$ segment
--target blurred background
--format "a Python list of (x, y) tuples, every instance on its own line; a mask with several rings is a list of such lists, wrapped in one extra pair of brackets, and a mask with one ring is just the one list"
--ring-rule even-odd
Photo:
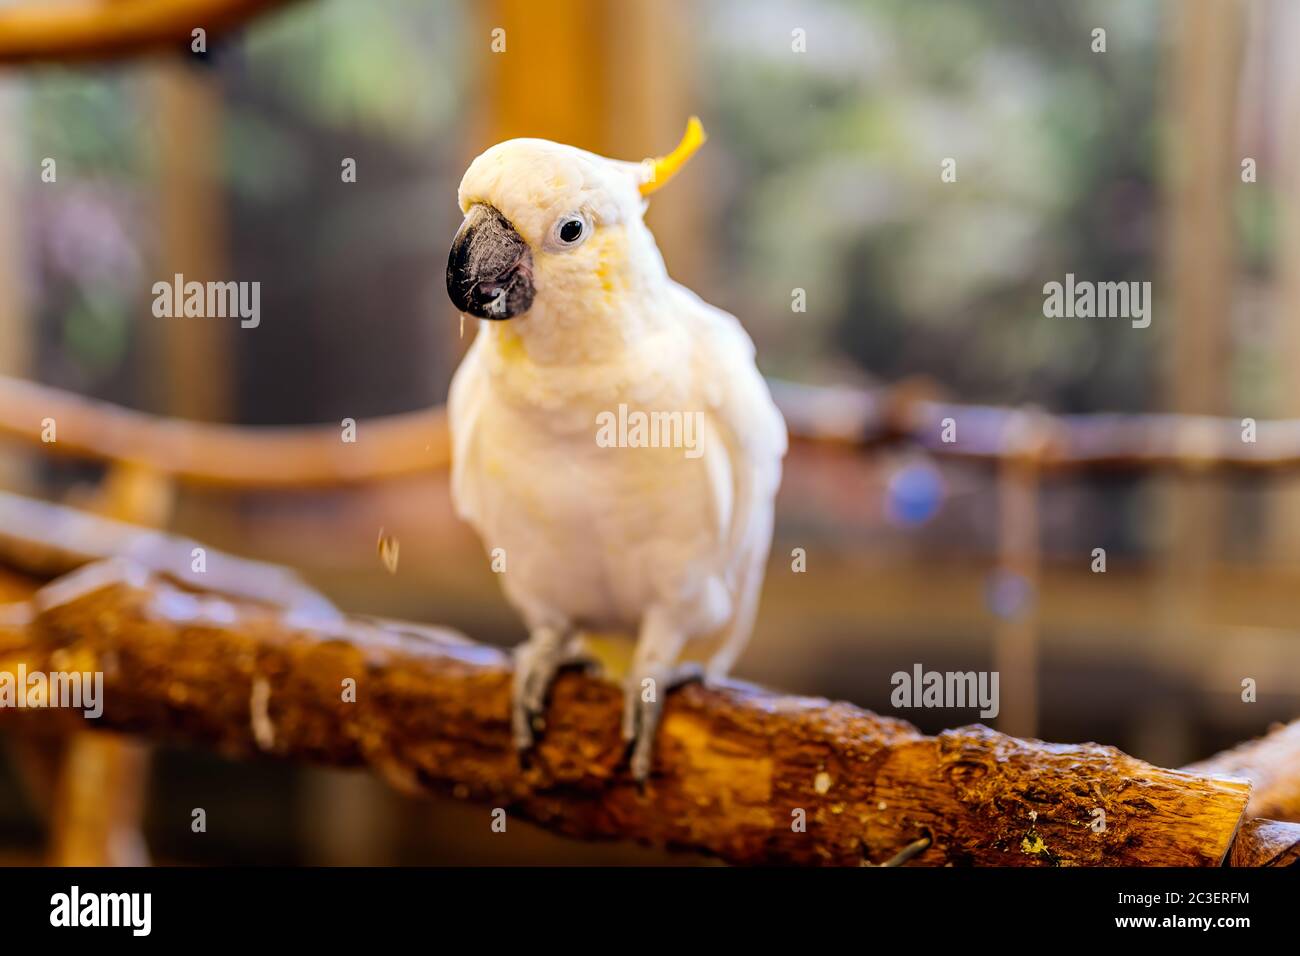
[[(196, 55), (185, 49), (95, 66), (7, 66), (0, 69), (0, 373), (172, 417), (257, 425), (357, 420), (440, 404), (465, 345), (443, 282), (459, 178), (471, 158), (501, 138), (541, 135), (630, 161), (671, 149), (690, 114), (701, 115), (711, 140), (673, 185), (654, 197), (648, 218), (673, 276), (743, 320), (768, 376), (814, 385), (874, 386), (924, 379), (949, 400), (1083, 413), (1169, 411), (1267, 419), (1300, 415), (1300, 66), (1300, 7), (1285, 0), (962, 0), (556, 0), (303, 0), (259, 18)], [(896, 670), (1003, 670), (1001, 730), (1063, 742), (1097, 740), (1169, 767), (1204, 756), (1300, 712), (1300, 486), (1293, 477), (1070, 475), (1042, 482), (1033, 568), (1006, 556), (1005, 504), (996, 470), (901, 448), (868, 452), (798, 444), (789, 458), (758, 629), (736, 675), (793, 692), (839, 697), (935, 731), (979, 720), (974, 711), (893, 709), (890, 676)], [(634, 846), (573, 844), (512, 821), (508, 837), (491, 833), (483, 807), (401, 798), (372, 777), (159, 748), (150, 775), (144, 835), (159, 862), (364, 863), (679, 862), (685, 858)], [(524, 636), (472, 532), (452, 517), (444, 473), (335, 491), (226, 493), (180, 487), (166, 526), (232, 552), (291, 565), (345, 609), (455, 626), (476, 639), (508, 646)], [(151, 285), (180, 271), (188, 278), (262, 282), (262, 323), (153, 318)], [(1078, 278), (1153, 282), (1153, 323), (1044, 318), (1043, 283)], [(101, 465), (49, 461), (35, 449), (0, 445), (0, 488), (75, 504), (104, 477)], [(42, 857), (42, 817), (7, 764), (0, 767), (0, 860), (25, 863)], [(400, 566), (390, 575), (375, 553), (380, 527), (400, 541)], [(193, 806), (207, 808), (207, 836), (190, 833)], [(1240, 700), (1245, 677), (1259, 681), (1258, 702)], [(941, 161), (956, 158), (957, 182), (941, 181)], [(1093, 548), (1107, 549), (1107, 572), (1093, 573)], [(57, 160), (57, 182), (41, 181), (43, 159)], [(793, 548), (806, 549), (807, 571), (791, 571)], [(343, 160), (356, 160), (356, 182), (340, 177)]]

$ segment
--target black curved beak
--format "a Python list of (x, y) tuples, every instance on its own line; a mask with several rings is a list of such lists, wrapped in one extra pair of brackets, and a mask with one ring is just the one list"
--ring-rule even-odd
[(508, 319), (526, 312), (531, 306), (535, 293), (532, 277), (533, 261), (528, 245), (505, 217), (490, 204), (480, 203), (472, 206), (453, 240), (447, 264), (447, 288), (451, 300), (462, 313), (491, 320)]

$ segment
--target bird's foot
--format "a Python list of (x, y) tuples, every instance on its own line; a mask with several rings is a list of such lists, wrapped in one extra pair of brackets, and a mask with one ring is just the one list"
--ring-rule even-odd
[(549, 689), (561, 669), (568, 666), (582, 666), (585, 670), (596, 666), (595, 660), (583, 653), (580, 640), (572, 633), (550, 628), (541, 628), (532, 632), (528, 640), (515, 649), (514, 677), (512, 691), (512, 736), (516, 750), (522, 753), (531, 749), (535, 742), (535, 734), (544, 717)]
[(649, 776), (653, 761), (653, 748), (658, 727), (662, 717), (664, 698), (669, 691), (683, 684), (704, 679), (704, 668), (695, 662), (673, 666), (651, 666), (628, 676), (625, 686), (625, 703), (622, 732), (624, 740), (632, 745), (630, 763), (631, 775), (642, 784)]

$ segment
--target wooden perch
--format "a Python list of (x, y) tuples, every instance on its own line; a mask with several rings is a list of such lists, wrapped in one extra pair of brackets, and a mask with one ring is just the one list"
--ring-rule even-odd
[(1289, 867), (1300, 866), (1300, 824), (1281, 822), (1260, 818), (1253, 818), (1244, 823), (1232, 848), (1228, 862), (1229, 867)]
[(209, 40), (273, 8), (284, 6), (288, 0), (76, 0), (54, 3), (28, 1), (0, 8), (0, 63), (19, 63), (97, 60), (132, 55), (158, 48), (188, 49), (192, 29), (205, 28)]
[(1253, 789), (1248, 811), (1251, 816), (1293, 821), (1300, 821), (1300, 719), (1285, 725), (1277, 725), (1264, 737), (1244, 743), (1232, 749), (1184, 768), (1191, 773), (1240, 777), (1252, 781)]
[(745, 685), (689, 686), (669, 697), (651, 781), (642, 791), (627, 775), (619, 729), (621, 691), (605, 680), (570, 672), (557, 681), (541, 742), (524, 768), (511, 747), (508, 717), (510, 655), (446, 631), (380, 621), (287, 611), (256, 601), (185, 589), (123, 559), (88, 564), (0, 608), (0, 672), (103, 671), (105, 709), (97, 721), (69, 709), (0, 709), (0, 725), (37, 731), (92, 726), (199, 743), (233, 756), (264, 754), (341, 766), (368, 765), (404, 791), (438, 791), (504, 808), (556, 831), (582, 838), (621, 838), (704, 851), (736, 863), (860, 864), (883, 862), (922, 836), (932, 842), (915, 860), (930, 865), (1216, 865), (1228, 858), (1249, 864), (1289, 862), (1300, 844), (1300, 828), (1293, 824), (1251, 825), (1232, 848), (1250, 798), (1250, 783), (1152, 767), (1110, 747), (1017, 740), (976, 725), (926, 737), (906, 722), (823, 700), (784, 696)]

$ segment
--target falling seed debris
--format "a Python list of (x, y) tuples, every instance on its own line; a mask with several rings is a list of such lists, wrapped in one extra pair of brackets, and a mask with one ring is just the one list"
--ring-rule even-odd
[(385, 529), (381, 527), (377, 543), (378, 553), (385, 567), (390, 574), (395, 574), (398, 566), (400, 542), (394, 537), (385, 533)]

